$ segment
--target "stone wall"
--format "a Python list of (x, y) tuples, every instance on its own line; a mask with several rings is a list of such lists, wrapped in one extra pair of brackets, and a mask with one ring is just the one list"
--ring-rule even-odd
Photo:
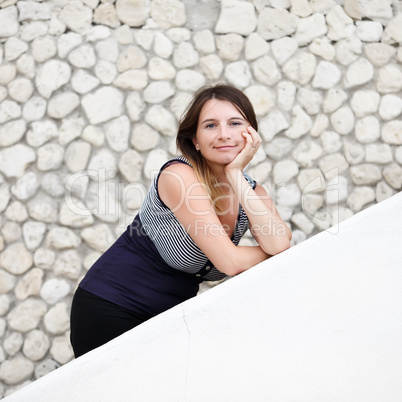
[(247, 172), (267, 187), (283, 217), (292, 227), (295, 244), (322, 230), (336, 232), (336, 223), (400, 190), (402, 185), (402, 29), (402, 5), (396, 0), (357, 1), (310, 0), (198, 1), (193, 0), (33, 1), (0, 0), (0, 209), (1, 215), (0, 294), (0, 398), (73, 359), (69, 338), (69, 310), (73, 291), (87, 269), (124, 229), (135, 214), (159, 165), (176, 154), (175, 135), (179, 118), (192, 94), (200, 85), (226, 81), (244, 90), (255, 106), (264, 142)]

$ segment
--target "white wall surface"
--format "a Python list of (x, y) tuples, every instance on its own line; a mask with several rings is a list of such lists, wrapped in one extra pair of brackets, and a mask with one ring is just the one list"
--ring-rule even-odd
[(361, 212), (327, 231), (323, 232), (240, 275), (160, 315), (109, 343), (54, 371), (6, 398), (4, 402), (153, 401), (284, 401), (385, 402), (402, 400), (402, 192)]

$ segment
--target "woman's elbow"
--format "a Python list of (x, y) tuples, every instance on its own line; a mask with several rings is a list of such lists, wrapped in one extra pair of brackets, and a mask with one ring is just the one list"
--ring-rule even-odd
[(290, 240), (288, 236), (281, 236), (280, 238), (276, 238), (274, 242), (270, 242), (266, 245), (261, 245), (261, 247), (265, 253), (266, 253), (272, 256), (280, 253), (290, 248), (291, 245)]

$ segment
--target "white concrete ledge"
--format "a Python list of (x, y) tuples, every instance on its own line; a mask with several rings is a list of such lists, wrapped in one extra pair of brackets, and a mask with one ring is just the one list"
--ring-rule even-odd
[(324, 232), (234, 278), (227, 282), (160, 315), (116, 339), (49, 374), (6, 398), (5, 402), (152, 401), (183, 401), (218, 402), (271, 401), (380, 402), (402, 401), (402, 192), (393, 197), (359, 213), (330, 231)]

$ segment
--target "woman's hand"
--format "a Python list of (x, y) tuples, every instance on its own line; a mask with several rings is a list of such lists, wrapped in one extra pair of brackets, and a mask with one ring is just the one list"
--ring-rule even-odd
[(225, 167), (225, 171), (227, 172), (235, 170), (239, 170), (242, 171), (247, 164), (251, 161), (258, 149), (262, 141), (261, 138), (256, 130), (250, 126), (248, 126), (247, 131), (242, 133), (243, 136), (246, 140), (245, 146), (234, 159), (232, 162), (228, 163)]

